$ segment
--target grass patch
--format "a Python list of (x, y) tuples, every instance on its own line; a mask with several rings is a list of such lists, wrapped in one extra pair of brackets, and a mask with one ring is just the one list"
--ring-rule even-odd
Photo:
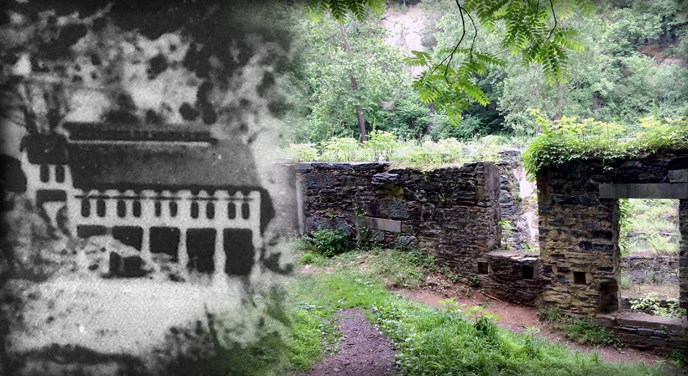
[[(491, 316), (480, 311), (450, 303), (440, 310), (407, 300), (386, 290), (386, 285), (412, 286), (420, 281), (423, 274), (434, 270), (434, 260), (417, 253), (392, 250), (376, 250), (368, 252), (349, 252), (330, 258), (315, 256), (323, 265), (297, 277), (288, 284), (283, 302), (284, 315), (289, 319), (289, 331), (282, 341), (266, 340), (260, 349), (247, 349), (247, 354), (280, 354), (271, 358), (275, 362), (272, 368), (246, 357), (247, 366), (242, 368), (250, 370), (252, 361), (265, 374), (284, 374), (308, 369), (324, 355), (337, 349), (338, 335), (332, 317), (338, 309), (355, 308), (363, 310), (368, 320), (375, 324), (394, 343), (398, 375), (586, 375), (664, 375), (660, 365), (646, 365), (608, 364), (603, 362), (596, 353), (582, 353), (559, 344), (553, 344), (535, 337), (531, 333), (518, 334), (497, 327)], [(555, 311), (548, 313), (552, 321), (570, 323), (566, 330), (574, 340), (578, 338), (582, 343), (617, 344), (586, 323), (569, 321)], [(253, 371), (244, 374), (259, 374)]]
[(332, 313), (341, 308), (358, 308), (364, 310), (369, 318), (390, 338), (396, 349), (397, 375), (469, 374), (474, 375), (601, 375), (609, 374), (624, 375), (660, 375), (663, 371), (658, 367), (642, 365), (606, 364), (595, 354), (586, 354), (574, 351), (561, 345), (550, 344), (526, 334), (515, 334), (497, 327), (491, 320), (480, 315), (474, 320), (458, 309), (434, 309), (402, 298), (387, 291), (381, 282), (374, 277), (360, 272), (337, 272), (329, 274), (313, 274), (298, 278), (292, 285), (296, 299), (321, 307), (322, 312)]
[(436, 273), (440, 269), (437, 265), (433, 256), (417, 251), (404, 251), (393, 249), (372, 248), (367, 250), (356, 249), (333, 258), (327, 258), (315, 253), (308, 251), (303, 254), (300, 260), (300, 264), (308, 264), (319, 267), (328, 267), (336, 270), (341, 273), (349, 274), (354, 273), (374, 275), (384, 285), (388, 287), (411, 288), (418, 288), (423, 286), (427, 275)]

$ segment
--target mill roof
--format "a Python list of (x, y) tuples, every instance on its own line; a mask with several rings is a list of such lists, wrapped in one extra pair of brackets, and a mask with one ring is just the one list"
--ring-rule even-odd
[(252, 152), (246, 144), (236, 139), (215, 139), (207, 129), (189, 125), (115, 124), (102, 123), (67, 123), (62, 126), (68, 131), (69, 136), (33, 134), (26, 137), (23, 141), (32, 163), (69, 164), (75, 188), (86, 190), (95, 189), (154, 189), (158, 190), (201, 189), (217, 189), (240, 190), (259, 188), (260, 184)]

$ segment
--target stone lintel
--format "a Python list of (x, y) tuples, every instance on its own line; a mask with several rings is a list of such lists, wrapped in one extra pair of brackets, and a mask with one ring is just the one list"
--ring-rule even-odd
[(599, 199), (634, 198), (669, 199), (688, 199), (688, 183), (656, 183), (652, 184), (599, 184)]
[(371, 229), (397, 233), (401, 232), (401, 227), (402, 221), (397, 220), (393, 220), (375, 217), (363, 216), (365, 217), (354, 217), (353, 220), (357, 225), (363, 225)]

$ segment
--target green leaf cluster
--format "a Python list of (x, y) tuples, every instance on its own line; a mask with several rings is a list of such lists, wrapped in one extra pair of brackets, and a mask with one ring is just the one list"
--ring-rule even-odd
[(688, 150), (688, 121), (684, 118), (660, 120), (651, 117), (640, 120), (641, 131), (632, 135), (627, 128), (617, 124), (589, 119), (578, 120), (574, 118), (564, 118), (552, 123), (541, 117), (537, 111), (532, 112), (542, 127), (542, 134), (531, 143), (524, 154), (524, 162), (526, 170), (530, 176), (535, 177), (537, 171), (544, 167), (560, 165), (569, 161), (576, 160), (597, 159), (608, 160), (620, 158), (630, 158), (665, 151)]
[(366, 15), (366, 9), (371, 8), (377, 12), (381, 12), (384, 7), (384, 0), (308, 0), (307, 4), (309, 12), (310, 12), (314, 20), (321, 20), (325, 14), (329, 13), (333, 18), (339, 21), (344, 21), (351, 15), (360, 20), (364, 19)]
[(327, 257), (331, 257), (344, 252), (349, 249), (348, 235), (340, 230), (332, 229), (321, 229), (304, 236), (304, 240), (306, 241), (306, 248), (311, 252)]

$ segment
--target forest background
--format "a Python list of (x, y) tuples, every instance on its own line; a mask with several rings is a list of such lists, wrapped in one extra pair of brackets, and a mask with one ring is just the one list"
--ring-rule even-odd
[(416, 143), (454, 139), (461, 141), (476, 140), (492, 134), (491, 141), (525, 146), (541, 129), (543, 120), (590, 119), (624, 129), (614, 135), (623, 138), (639, 132), (649, 124), (648, 119), (674, 119), (688, 116), (688, 4), (680, 0), (618, 0), (594, 3), (594, 9), (586, 14), (578, 14), (577, 8), (560, 5), (557, 11), (559, 25), (579, 30), (577, 38), (584, 48), (570, 51), (568, 55), (568, 71), (562, 82), (552, 83), (547, 80), (541, 64), (523, 64), (523, 59), (502, 46), (505, 25), (497, 23), (493, 30), (487, 30), (478, 22), (467, 30), (466, 39), (475, 39), (475, 50), (488, 51), (503, 60), (503, 65), (490, 65), (484, 73), (472, 75), (471, 80), (487, 95), (488, 105), (472, 102), (461, 112), (458, 124), (446, 110), (422, 101), (412, 84), (422, 69), (408, 64), (413, 50), (425, 51), (437, 62), (456, 44), (462, 29), (461, 16), (454, 1), (423, 0), (419, 1), (387, 1), (382, 10), (366, 12), (362, 19), (351, 17), (339, 22), (327, 14), (320, 17), (304, 17), (305, 7), (297, 4), (276, 9), (276, 16), (289, 19), (296, 27), (295, 32), (299, 45), (298, 62), (284, 81), (276, 85), (285, 91), (288, 128), (283, 136), (283, 146), (290, 146), (297, 159), (310, 159), (333, 143), (340, 148), (353, 147), (360, 134), (359, 123), (361, 117), (367, 133), (377, 134), (373, 141), (386, 137)]

